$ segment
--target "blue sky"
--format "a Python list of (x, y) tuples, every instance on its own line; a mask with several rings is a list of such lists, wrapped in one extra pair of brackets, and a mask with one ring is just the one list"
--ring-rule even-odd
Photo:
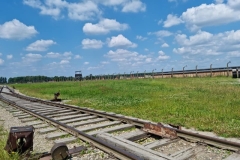
[(176, 70), (180, 70), (187, 65), (186, 70), (191, 69), (195, 69), (196, 65), (201, 68), (217, 67), (225, 67), (227, 62), (231, 61), (230, 66), (239, 66), (240, 58), (240, 0), (123, 0), (0, 0), (0, 76), (9, 77), (42, 75), (49, 76), (74, 76), (75, 71), (81, 70), (84, 76), (91, 74), (97, 75), (137, 72), (151, 72), (156, 68), (155, 72), (169, 71), (173, 68)]

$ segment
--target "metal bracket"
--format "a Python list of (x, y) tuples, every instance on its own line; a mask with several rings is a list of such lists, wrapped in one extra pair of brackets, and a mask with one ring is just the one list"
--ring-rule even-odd
[(17, 153), (21, 154), (25, 152), (28, 151), (28, 152), (33, 150), (33, 145), (34, 127), (32, 126), (25, 126), (23, 127), (11, 127), (8, 139), (6, 145), (4, 149), (9, 153), (14, 152), (19, 152)]

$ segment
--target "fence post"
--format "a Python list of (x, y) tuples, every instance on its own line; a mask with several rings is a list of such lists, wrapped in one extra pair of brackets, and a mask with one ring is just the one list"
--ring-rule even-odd
[(185, 67), (187, 67), (187, 66), (186, 64), (183, 68), (183, 79), (185, 77), (184, 72)]
[(198, 77), (197, 69), (198, 65), (196, 65), (196, 77)]
[(237, 78), (240, 78), (239, 75), (240, 77), (239, 73), (239, 70), (240, 69), (236, 68), (237, 76)]
[(210, 66), (211, 73), (210, 77), (212, 77), (212, 63)]
[(230, 62), (231, 64), (231, 62), (230, 60), (227, 64), (227, 77), (229, 77), (229, 71), (228, 66)]

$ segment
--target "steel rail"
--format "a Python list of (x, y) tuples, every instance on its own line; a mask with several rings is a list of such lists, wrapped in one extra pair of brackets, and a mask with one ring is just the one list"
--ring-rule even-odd
[(16, 107), (21, 110), (44, 121), (49, 123), (59, 129), (61, 129), (79, 138), (84, 141), (89, 143), (110, 155), (114, 155), (114, 157), (116, 157), (120, 159), (133, 160), (140, 159), (138, 160), (143, 160), (143, 158), (131, 153), (117, 147), (116, 146), (105, 143), (106, 142), (102, 140), (89, 135), (72, 127), (65, 124), (57, 121), (51, 118), (49, 118), (40, 114), (36, 113), (33, 111), (20, 105), (17, 105), (16, 103), (5, 98), (0, 94), (0, 99), (4, 102), (15, 107)]
[(195, 133), (184, 131), (185, 130), (174, 129), (177, 133), (178, 136), (187, 139), (189, 139), (198, 141), (198, 142), (210, 145), (224, 149), (227, 149), (232, 151), (239, 152), (240, 150), (240, 143), (239, 143), (228, 141), (221, 139), (213, 137), (203, 135)]
[[(196, 133), (195, 133), (174, 128), (173, 128), (170, 129), (174, 129), (177, 133), (178, 136), (185, 139), (188, 139), (196, 141), (210, 145), (226, 149), (234, 151), (240, 151), (240, 143), (233, 142), (225, 140), (218, 138), (207, 136)], [(29, 98), (33, 101), (35, 100), (40, 101), (40, 103), (57, 106), (62, 108), (66, 108), (72, 110), (84, 112), (86, 112), (90, 114), (94, 114), (100, 116), (115, 120), (120, 120), (123, 122), (130, 123), (141, 128), (143, 127), (145, 123), (149, 123), (149, 121), (133, 118), (126, 117), (122, 115), (116, 115), (107, 113), (109, 112), (104, 112), (86, 108), (80, 108), (75, 106), (63, 104), (54, 103), (49, 101), (39, 100), (41, 99)], [(13, 93), (16, 97), (20, 98), (21, 97), (22, 98), (27, 97), (14, 93)], [(7, 94), (11, 95), (12, 94), (6, 93)], [(156, 124), (158, 123), (154, 123), (152, 124)]]

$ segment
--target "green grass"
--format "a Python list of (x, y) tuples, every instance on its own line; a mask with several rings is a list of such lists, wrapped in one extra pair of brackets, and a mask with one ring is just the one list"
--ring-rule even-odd
[(71, 82), (54, 82), (44, 83), (22, 84), (17, 84), (11, 85), (28, 95), (45, 99), (53, 99), (53, 94), (59, 90), (61, 94), (59, 98), (70, 100), (68, 103), (80, 106), (89, 107), (96, 109), (108, 111), (158, 122), (171, 123), (171, 124), (180, 125), (189, 128), (193, 127), (193, 128), (204, 131), (212, 131), (222, 136), (229, 137), (240, 137), (240, 82), (235, 79), (223, 77), (217, 77), (213, 78), (208, 77), (204, 78), (179, 78), (157, 79), (114, 80)]
[(8, 133), (4, 130), (2, 125), (0, 123), (0, 159), (3, 160), (18, 160), (20, 159), (18, 154), (17, 153), (7, 154), (9, 153), (5, 151), (4, 148), (6, 144), (8, 136)]

